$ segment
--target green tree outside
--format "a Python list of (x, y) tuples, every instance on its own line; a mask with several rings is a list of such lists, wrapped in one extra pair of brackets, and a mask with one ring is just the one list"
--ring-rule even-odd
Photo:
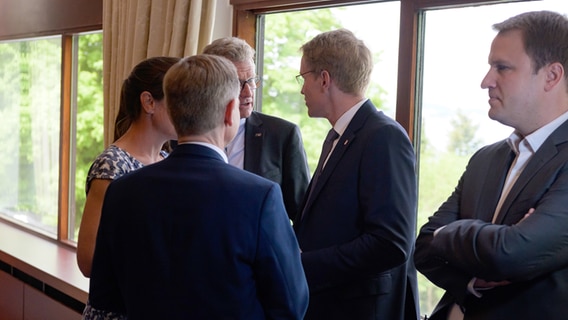
[(454, 129), (450, 131), (449, 136), (450, 139), (447, 150), (457, 155), (466, 156), (473, 154), (481, 145), (481, 140), (476, 138), (476, 134), (479, 128), (478, 124), (473, 123), (471, 120), (461, 109), (457, 109), (454, 119), (451, 119), (451, 124)]
[[(322, 118), (312, 118), (308, 116), (303, 96), (300, 92), (301, 86), (294, 80), (299, 71), (301, 56), (300, 47), (306, 42), (320, 33), (342, 27), (342, 23), (336, 14), (345, 8), (328, 8), (315, 10), (302, 11), (280, 14), (270, 14), (265, 16), (265, 28), (263, 65), (262, 94), (262, 112), (280, 117), (295, 123), (300, 127), (311, 171), (315, 170), (325, 135), (331, 126), (327, 120)], [(386, 93), (378, 83), (371, 83), (366, 94), (379, 109), (384, 110), (382, 96)], [(373, 55), (376, 63), (380, 58), (380, 52)]]
[[(3, 214), (17, 219), (50, 233), (56, 234), (58, 221), (59, 161), (60, 121), (61, 37), (48, 37), (41, 39), (35, 39), (0, 43), (0, 56), (3, 61), (10, 61), (0, 66), (0, 81), (3, 85), (0, 91), (0, 114), (3, 120), (0, 130), (4, 153), (9, 154), (0, 161), (0, 174), (3, 178), (0, 185), (4, 191), (0, 196), (0, 206), (3, 210)], [(85, 180), (90, 164), (103, 147), (103, 102), (102, 79), (102, 32), (74, 36), (77, 47), (76, 73), (76, 110), (74, 126), (76, 142), (75, 165), (75, 189), (70, 192), (75, 195), (75, 202), (71, 203), (72, 239), (76, 234), (85, 200)]]
[(96, 156), (103, 151), (104, 145), (103, 137), (104, 119), (102, 78), (103, 80), (102, 33), (98, 32), (78, 36), (78, 46), (77, 79), (76, 132), (75, 185), (75, 205), (71, 209), (76, 215), (70, 230), (74, 230), (74, 239), (76, 239), (86, 198), (85, 184), (88, 171)]

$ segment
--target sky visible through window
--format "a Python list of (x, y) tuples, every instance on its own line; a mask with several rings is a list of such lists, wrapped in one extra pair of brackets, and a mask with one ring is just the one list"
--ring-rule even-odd
[(522, 12), (540, 10), (549, 10), (566, 14), (568, 10), (568, 3), (563, 0), (537, 1), (430, 11), (426, 14), (426, 31), (423, 88), (423, 107), (422, 112), (424, 132), (438, 149), (446, 146), (450, 121), (458, 109), (465, 113), (473, 123), (479, 125), (478, 135), (482, 145), (489, 144), (508, 137), (513, 129), (490, 119), (487, 114), (489, 107), (487, 90), (481, 89), (481, 82), (489, 68), (487, 61), (491, 43), (496, 33), (492, 28), (492, 25)]
[[(464, 112), (479, 129), (477, 133), (482, 146), (507, 137), (513, 130), (487, 117), (488, 106), (487, 90), (481, 89), (480, 84), (488, 69), (487, 58), (492, 40), (495, 35), (492, 25), (522, 12), (538, 10), (550, 10), (559, 12), (564, 14), (568, 13), (568, 3), (564, 0), (544, 0), (540, 1), (521, 2), (427, 11), (426, 15), (425, 68), (423, 83), (422, 117), (425, 125), (424, 132), (431, 141), (436, 141), (436, 146), (442, 149), (446, 147), (450, 121), (458, 109)], [(373, 77), (386, 92), (383, 103), (384, 111), (394, 118), (396, 102), (400, 5), (398, 1), (381, 3), (347, 6), (337, 12), (344, 26), (352, 31), (367, 44), (373, 52), (380, 52), (380, 60), (376, 61)]]

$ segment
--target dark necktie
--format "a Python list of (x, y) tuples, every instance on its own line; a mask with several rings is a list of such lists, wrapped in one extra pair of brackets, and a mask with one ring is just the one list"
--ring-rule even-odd
[[(340, 136), (332, 127), (329, 131), (325, 139), (322, 147), (322, 151), (312, 180), (306, 204), (308, 203), (311, 197), (312, 193), (316, 186), (320, 175), (323, 170), (324, 163), (328, 157), (333, 145), (333, 142)], [(302, 218), (304, 213), (302, 212)]]
[[(322, 151), (319, 159), (317, 167), (314, 174), (315, 175), (314, 179), (317, 179), (322, 171), (323, 171), (323, 167), (325, 162), (328, 157), (333, 145), (333, 143), (339, 136), (339, 135), (333, 128), (331, 129), (330, 129), (325, 139), (322, 147)], [(315, 186), (315, 183), (311, 184)]]

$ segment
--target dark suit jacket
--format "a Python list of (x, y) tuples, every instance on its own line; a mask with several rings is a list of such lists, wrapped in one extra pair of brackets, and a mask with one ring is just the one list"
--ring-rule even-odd
[(218, 154), (205, 146), (190, 144), (177, 145), (168, 158), (158, 163), (145, 167), (113, 181), (106, 192), (94, 258), (90, 286), (90, 300), (93, 308), (111, 311), (126, 312), (130, 319), (302, 319), (308, 304), (308, 289), (301, 264), (299, 248), (284, 208), (279, 186), (268, 180), (226, 164)]
[(418, 319), (416, 272), (411, 261), (415, 236), (417, 193), (414, 151), (406, 133), (398, 123), (378, 111), (369, 100), (357, 112), (338, 141), (316, 185), (311, 200), (304, 204), (306, 213), (295, 221), (294, 226), (302, 252), (302, 261), (310, 289), (310, 303), (305, 319), (389, 319)]
[(309, 169), (300, 131), (297, 125), (283, 119), (256, 112), (253, 112), (246, 121), (245, 128), (245, 144), (244, 169), (278, 183), (281, 187), (285, 205), (289, 218), (294, 220), (309, 183)]
[[(466, 308), (465, 319), (565, 319), (568, 312), (568, 133), (568, 122), (563, 124), (551, 134), (529, 161), (503, 203), (495, 224), (491, 222), (508, 169), (511, 150), (505, 141), (486, 146), (473, 155), (454, 192), (421, 229), (416, 244), (415, 260), (418, 269), (435, 284), (447, 290), (433, 317), (437, 319), (443, 319), (448, 306), (456, 302)], [(483, 298), (476, 298), (466, 292), (467, 283), (474, 277), (490, 281), (512, 280), (510, 285), (483, 291)], [(530, 208), (536, 208), (535, 212), (526, 220), (519, 222)], [(433, 237), (434, 230), (445, 225), (447, 226)]]

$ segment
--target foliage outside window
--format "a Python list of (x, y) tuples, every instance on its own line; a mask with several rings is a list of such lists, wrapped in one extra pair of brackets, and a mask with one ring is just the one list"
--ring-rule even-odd
[[(3, 155), (0, 162), (0, 216), (6, 219), (54, 238), (58, 238), (58, 222), (61, 214), (70, 215), (73, 224), (78, 225), (80, 219), (73, 219), (76, 211), (81, 212), (84, 201), (84, 183), (88, 166), (102, 147), (103, 114), (102, 91), (102, 33), (74, 35), (74, 53), (71, 59), (74, 67), (65, 72), (76, 71), (71, 78), (74, 84), (73, 97), (61, 97), (62, 69), (63, 45), (62, 36), (56, 36), (0, 42), (0, 98), (0, 116), (2, 123), (0, 134)], [(70, 99), (74, 107), (72, 128), (77, 139), (70, 153), (76, 155), (76, 159), (69, 169), (77, 179), (76, 184), (70, 181), (69, 185), (77, 188), (70, 193), (69, 203), (78, 203), (67, 212), (62, 212), (59, 205), (61, 166), (61, 150), (69, 145), (62, 141), (62, 111), (63, 99)], [(74, 239), (75, 227), (71, 227), (70, 239)]]
[(0, 43), (0, 55), (2, 63), (0, 71), (0, 116), (3, 124), (0, 128), (0, 137), (3, 155), (0, 161), (0, 212), (6, 217), (26, 224), (33, 228), (55, 234), (57, 224), (59, 161), (60, 80), (61, 74), (61, 37), (50, 37), (48, 38), (6, 42)]
[(87, 174), (91, 164), (104, 147), (103, 134), (104, 124), (102, 77), (103, 60), (102, 43), (102, 32), (77, 35), (74, 39), (78, 49), (76, 58), (77, 66), (77, 75), (75, 79), (77, 90), (76, 103), (74, 107), (76, 116), (76, 128), (74, 145), (76, 149), (74, 171), (75, 177), (70, 194), (74, 194), (75, 200), (70, 208), (70, 240), (76, 240), (86, 198), (85, 187)]
[[(330, 127), (329, 122), (323, 118), (309, 118), (303, 96), (300, 94), (301, 86), (294, 80), (299, 71), (301, 55), (300, 47), (319, 33), (344, 27), (349, 29), (362, 39), (373, 52), (375, 64), (372, 76), (372, 81), (367, 91), (366, 97), (370, 98), (378, 109), (394, 118), (394, 104), (396, 89), (396, 70), (398, 47), (398, 36), (397, 32), (399, 9), (399, 1), (394, 1), (380, 4), (364, 5), (309, 10), (265, 15), (262, 19), (264, 26), (264, 39), (259, 56), (263, 60), (258, 64), (262, 69), (263, 82), (261, 95), (257, 97), (257, 104), (261, 104), (262, 112), (278, 116), (299, 125), (301, 130), (311, 172), (316, 168), (323, 140)], [(374, 19), (384, 21), (374, 26), (380, 29), (386, 25), (391, 32), (379, 35), (360, 22), (361, 16), (372, 13)], [(385, 52), (384, 47), (389, 47), (389, 52)], [(387, 16), (396, 18), (386, 20)], [(358, 16), (360, 20), (353, 18)]]

